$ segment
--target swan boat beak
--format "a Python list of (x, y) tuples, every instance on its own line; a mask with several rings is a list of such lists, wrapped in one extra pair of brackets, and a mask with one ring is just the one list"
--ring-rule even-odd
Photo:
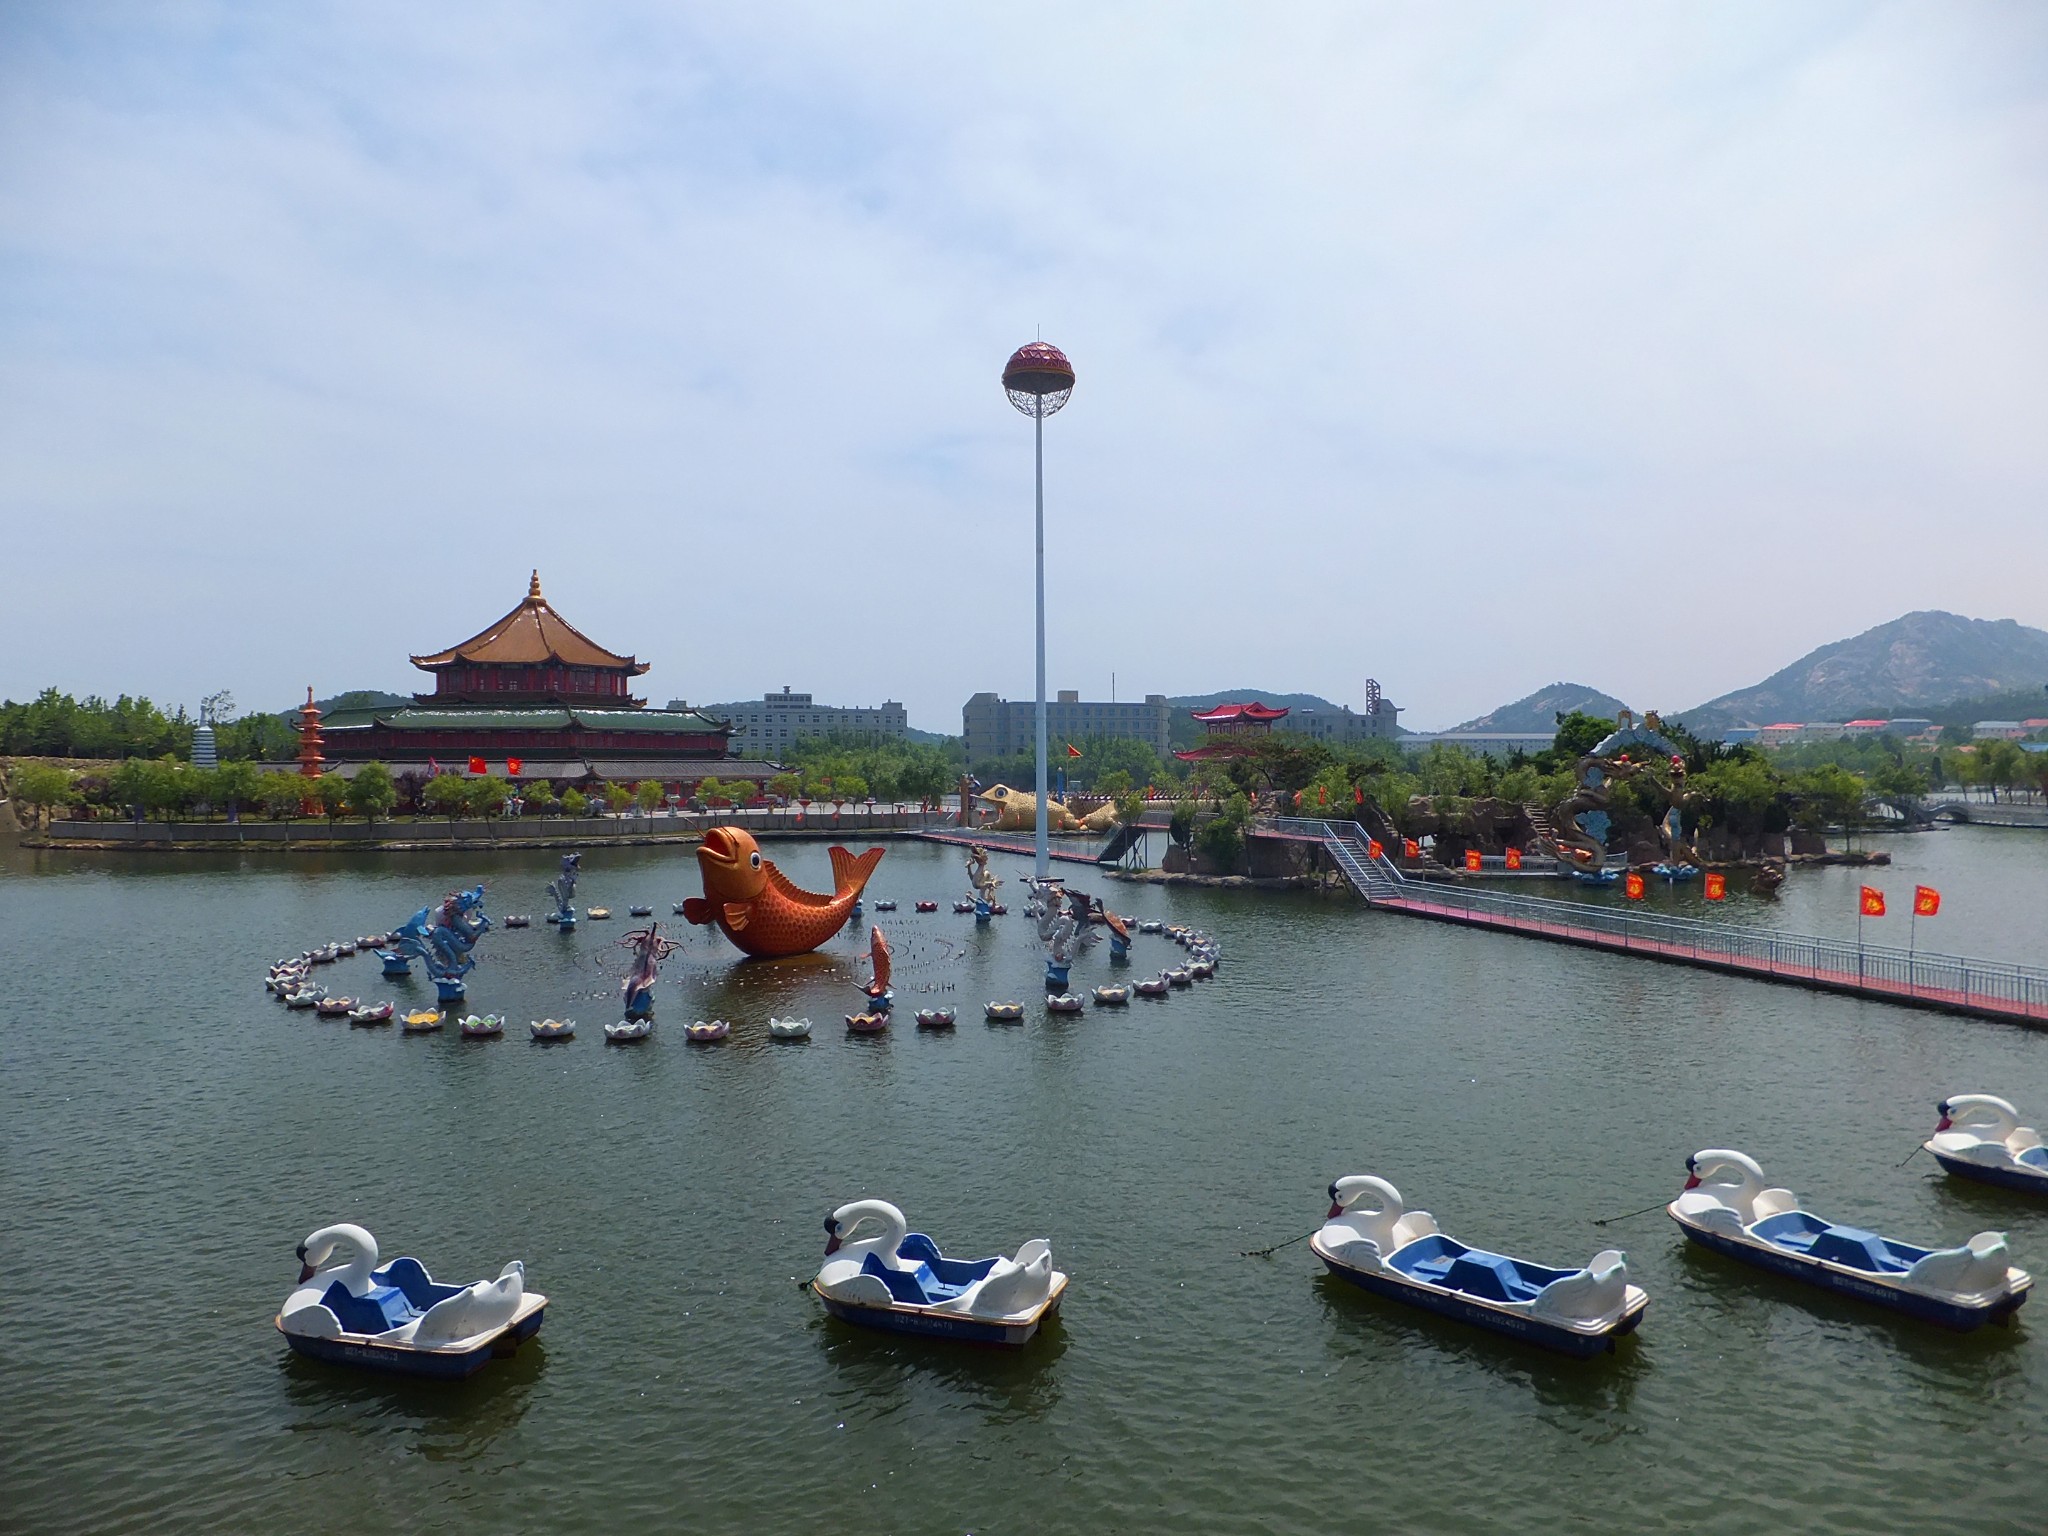
[(1325, 1220), (1333, 1220), (1343, 1215), (1343, 1209), (1341, 1203), (1333, 1199)]
[(1697, 1174), (1693, 1172), (1689, 1172), (1687, 1179), (1683, 1187), (1684, 1190), (1691, 1190), (1700, 1186), (1701, 1182)]
[(829, 1237), (824, 1252), (828, 1257), (840, 1249), (841, 1243), (838, 1235), (834, 1234)]

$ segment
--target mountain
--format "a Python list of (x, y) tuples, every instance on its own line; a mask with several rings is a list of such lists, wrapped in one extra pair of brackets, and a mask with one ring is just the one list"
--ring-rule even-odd
[(1815, 650), (1752, 687), (1720, 696), (1679, 717), (1691, 730), (1704, 731), (1788, 721), (1822, 721), (1926, 711), (1958, 699), (2019, 691), (2036, 695), (2048, 679), (2048, 633), (2010, 620), (1979, 620), (1939, 611), (1919, 611)]
[(1597, 717), (1612, 718), (1627, 705), (1621, 700), (1584, 684), (1557, 682), (1482, 716), (1453, 727), (1456, 732), (1546, 732), (1555, 729), (1557, 715), (1580, 711)]

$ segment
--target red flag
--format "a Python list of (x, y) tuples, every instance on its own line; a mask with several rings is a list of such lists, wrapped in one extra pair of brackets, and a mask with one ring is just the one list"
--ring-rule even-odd
[(1412, 839), (1403, 839), (1403, 852), (1405, 857), (1412, 859), (1419, 857), (1420, 852), (1419, 841)]
[(1364, 802), (1364, 798), (1362, 789), (1362, 785), (1354, 785), (1354, 804), (1362, 806)]
[(1519, 871), (1522, 867), (1523, 856), (1520, 849), (1510, 847), (1505, 850), (1505, 867), (1511, 871)]
[(1078, 758), (1082, 757), (1081, 751), (1070, 743), (1066, 744), (1066, 753), (1069, 758)]
[(1646, 882), (1640, 873), (1632, 871), (1625, 876), (1625, 893), (1629, 900), (1643, 900), (1646, 890)]
[(1374, 839), (1368, 839), (1367, 848), (1369, 858), (1376, 861), (1382, 857), (1384, 853), (1383, 845)]
[(1467, 849), (1464, 854), (1463, 859), (1465, 869), (1470, 872), (1478, 872), (1482, 867), (1482, 856), (1480, 851), (1475, 849)]
[(430, 755), (427, 761), (431, 777), (439, 777), (443, 772), (437, 760)]
[(1720, 901), (1725, 899), (1726, 891), (1726, 875), (1720, 872), (1709, 872), (1705, 875), (1704, 884), (1705, 898), (1710, 901)]
[(1318, 801), (1319, 805), (1326, 805), (1328, 799), (1326, 786), (1318, 785)]
[(1918, 884), (1915, 888), (1913, 911), (1916, 916), (1933, 916), (1939, 913), (1941, 897), (1938, 889)]
[(521, 773), (523, 766), (523, 759), (518, 757), (508, 757), (506, 761), (508, 776), (516, 776)]
[(1295, 808), (1300, 808), (1302, 804), (1302, 791), (1295, 791), (1293, 797), (1293, 803)]
[(482, 775), (487, 772), (486, 760), (480, 756), (469, 757), (468, 767), (470, 774)]
[(1882, 917), (1886, 915), (1886, 906), (1884, 893), (1880, 890), (1867, 886), (1860, 886), (1860, 916)]

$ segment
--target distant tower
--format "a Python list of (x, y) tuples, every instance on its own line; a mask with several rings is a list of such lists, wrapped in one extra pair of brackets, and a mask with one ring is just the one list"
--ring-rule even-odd
[(309, 684), (306, 702), (301, 709), (298, 729), (300, 740), (298, 758), (301, 775), (318, 778), (324, 770), (323, 744), (320, 727), (321, 712), (315, 704), (312, 688)]
[(1058, 412), (1069, 400), (1075, 383), (1075, 372), (1063, 351), (1040, 340), (1018, 348), (1006, 362), (1002, 382), (1011, 405), (1034, 420), (1036, 460), (1036, 657), (1037, 665), (1035, 785), (1037, 804), (1035, 827), (1035, 871), (1038, 881), (1046, 880), (1049, 869), (1047, 735), (1045, 667), (1045, 603), (1043, 501), (1043, 427), (1045, 418)]
[(213, 770), (218, 764), (217, 750), (214, 730), (211, 724), (203, 721), (195, 728), (190, 757), (192, 765), (202, 770)]
[(1378, 715), (1381, 711), (1383, 700), (1381, 686), (1377, 679), (1368, 677), (1364, 683), (1365, 711), (1368, 715)]

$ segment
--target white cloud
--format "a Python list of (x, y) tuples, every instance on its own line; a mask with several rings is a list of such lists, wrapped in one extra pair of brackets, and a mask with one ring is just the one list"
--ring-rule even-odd
[(336, 9), (10, 13), (0, 32), (0, 328), (0, 599), (11, 616), (0, 693), (61, 686), (284, 702), (302, 686), (406, 685), (405, 652), (445, 645), (503, 611), (536, 563), (563, 609), (604, 641), (652, 660), (655, 697), (732, 698), (788, 683), (846, 703), (902, 696), (920, 725), (953, 729), (968, 692), (1030, 686), (1029, 433), (995, 386), (1002, 357), (1041, 323), (1081, 370), (1074, 405), (1047, 430), (1054, 682), (1091, 692), (1303, 686), (1352, 703), (1369, 672), (1422, 723), (1448, 723), (1563, 675), (1670, 708), (1755, 680), (1810, 646), (1924, 605), (2042, 624), (2048, 308), (2034, 270), (2048, 238), (2041, 16), (2027, 7), (1173, 7), (962, 13), (919, 7)]

